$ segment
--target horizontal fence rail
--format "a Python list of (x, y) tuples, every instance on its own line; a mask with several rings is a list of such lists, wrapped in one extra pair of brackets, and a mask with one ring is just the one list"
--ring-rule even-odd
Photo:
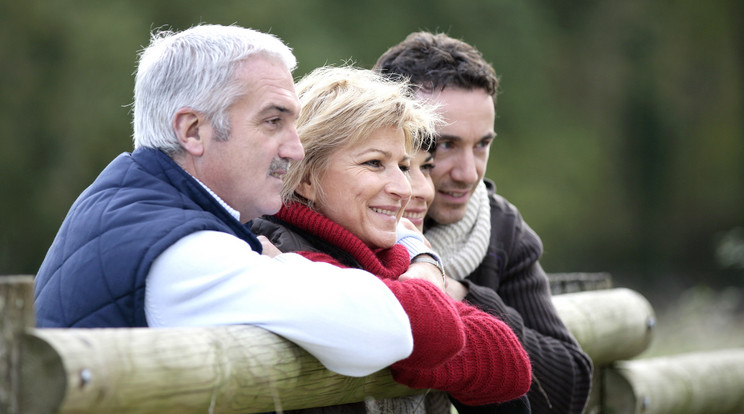
[(595, 365), (601, 366), (614, 361), (635, 357), (645, 350), (650, 343), (655, 323), (655, 315), (652, 307), (645, 297), (634, 291), (624, 288), (610, 289), (562, 294), (553, 297), (553, 302), (563, 321)]
[[(63, 413), (184, 413), (251, 413), (333, 405), (373, 398), (390, 398), (423, 392), (394, 383), (387, 369), (363, 378), (348, 377), (330, 372), (304, 350), (276, 335), (257, 327), (244, 325), (197, 328), (71, 329), (34, 329), (32, 304), (33, 277), (0, 277), (0, 310), (2, 314), (0, 344), (0, 367), (4, 374), (0, 381), (0, 412), (32, 414)], [(623, 287), (555, 295), (553, 300), (560, 316), (595, 364), (595, 388), (587, 412), (632, 413), (661, 413), (679, 402), (666, 383), (673, 382), (694, 390), (704, 373), (724, 372), (728, 387), (744, 384), (744, 350), (676, 357), (666, 364), (653, 360), (631, 360), (649, 346), (655, 323), (653, 308), (641, 294)], [(741, 407), (741, 400), (720, 397), (730, 388), (722, 387), (717, 393), (692, 392), (695, 404), (686, 403), (684, 407)], [(680, 368), (676, 371), (669, 366), (689, 366), (698, 361), (708, 361), (696, 368)], [(720, 404), (709, 403), (707, 398), (716, 398)], [(682, 413), (741, 411), (692, 411)]]
[(605, 413), (682, 414), (735, 413), (744, 413), (744, 349), (725, 349), (713, 351), (694, 352), (677, 355), (629, 361), (618, 361), (612, 368), (605, 370)]

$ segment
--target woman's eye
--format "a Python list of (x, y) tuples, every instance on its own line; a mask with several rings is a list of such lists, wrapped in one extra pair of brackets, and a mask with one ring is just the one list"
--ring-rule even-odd
[(362, 164), (377, 168), (382, 166), (382, 165), (381, 161), (377, 160), (370, 160), (365, 162)]
[(420, 168), (423, 172), (428, 173), (434, 168), (434, 164), (432, 163), (424, 163), (426, 164), (422, 164)]
[(406, 173), (410, 171), (410, 166), (408, 165), (399, 165), (399, 168), (402, 172)]

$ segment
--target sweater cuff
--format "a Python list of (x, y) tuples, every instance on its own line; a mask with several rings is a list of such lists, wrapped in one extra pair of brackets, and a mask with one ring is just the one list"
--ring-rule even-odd
[(423, 254), (429, 255), (437, 261), (441, 263), (441, 258), (431, 248), (427, 246), (424, 240), (424, 236), (420, 233), (409, 229), (399, 224), (397, 227), (397, 244), (403, 245), (407, 250), (409, 254), (409, 258), (412, 259)]

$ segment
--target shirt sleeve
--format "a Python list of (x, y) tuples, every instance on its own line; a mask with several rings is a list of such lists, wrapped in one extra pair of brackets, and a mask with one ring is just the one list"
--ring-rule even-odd
[[(402, 281), (383, 278), (382, 282), (388, 287), (395, 296), (408, 316), (414, 343), (412, 353), (406, 358), (396, 362), (392, 368), (415, 367), (423, 367), (430, 368), (440, 365), (454, 356), (463, 348), (465, 339), (463, 332), (463, 326), (454, 304), (444, 293), (428, 281), (417, 279)], [(327, 253), (304, 251), (296, 252), (313, 261), (320, 261), (342, 267), (347, 267)]]
[(393, 294), (377, 277), (358, 269), (341, 269), (326, 263), (314, 263), (296, 254), (286, 253), (273, 258), (255, 253), (247, 243), (229, 234), (212, 231), (199, 231), (183, 238), (167, 249), (154, 261), (147, 278), (145, 309), (148, 324), (152, 327), (246, 324), (256, 325), (282, 336), (304, 348), (330, 370), (347, 376), (366, 376), (409, 356), (414, 348), (408, 316)]

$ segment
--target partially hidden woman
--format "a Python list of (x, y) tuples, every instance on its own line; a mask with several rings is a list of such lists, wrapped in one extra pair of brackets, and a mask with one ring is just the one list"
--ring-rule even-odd
[[(371, 71), (348, 67), (321, 67), (304, 77), (296, 86), (302, 109), (296, 126), (306, 154), (303, 160), (291, 165), (285, 179), (283, 193), (284, 207), (274, 216), (254, 220), (253, 231), (264, 235), (283, 252), (297, 252), (312, 260), (327, 262), (342, 267), (362, 268), (380, 277), (400, 301), (410, 320), (414, 342), (412, 355), (390, 366), (392, 375), (397, 382), (413, 388), (443, 390), (464, 404), (480, 405), (512, 400), (526, 393), (531, 383), (531, 366), (527, 355), (513, 332), (505, 323), (469, 305), (450, 299), (442, 290), (428, 280), (413, 278), (399, 278), (409, 267), (410, 257), (405, 247), (396, 243), (398, 223), (412, 194), (407, 172), (411, 155), (419, 148), (425, 137), (430, 137), (437, 119), (434, 111), (413, 99), (404, 82), (386, 79)], [(449, 402), (439, 410), (426, 406), (420, 397), (384, 400), (376, 407), (363, 403), (328, 408), (321, 412), (367, 412), (384, 411), (400, 413), (449, 412)]]
[[(437, 144), (432, 140), (427, 142), (418, 150), (413, 152), (408, 170), (408, 177), (411, 184), (412, 192), (411, 198), (404, 210), (402, 217), (409, 220), (419, 232), (424, 232), (424, 221), (428, 210), (435, 197), (435, 187), (430, 173), (435, 168), (434, 154)], [(457, 412), (461, 414), (499, 413), (522, 414), (527, 414), (532, 411), (526, 395), (518, 399), (501, 404), (493, 404), (475, 407), (465, 406), (455, 401)], [(487, 310), (491, 314), (499, 318), (498, 310)], [(427, 403), (431, 398), (427, 394)], [(447, 289), (451, 288), (446, 284)]]
[(419, 232), (423, 233), (425, 216), (435, 196), (435, 189), (431, 175), (431, 171), (434, 167), (434, 156), (433, 152), (435, 148), (435, 142), (424, 142), (422, 147), (414, 151), (410, 158), (410, 163), (408, 167), (408, 179), (412, 189), (411, 197), (403, 212), (402, 217), (410, 221), (416, 228)]

